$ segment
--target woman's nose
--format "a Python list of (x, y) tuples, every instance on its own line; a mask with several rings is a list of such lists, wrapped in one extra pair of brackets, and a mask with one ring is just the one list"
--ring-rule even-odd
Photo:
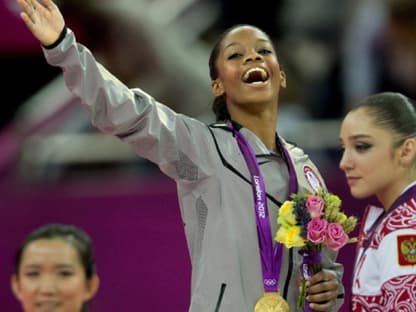
[(245, 59), (245, 62), (258, 61), (262, 60), (262, 58), (261, 54), (260, 54), (255, 51), (252, 51), (248, 53)]
[(47, 277), (45, 276), (44, 278), (43, 276), (39, 282), (39, 291), (44, 294), (53, 293), (56, 291), (56, 282), (54, 278), (52, 277)]
[(351, 168), (352, 166), (352, 162), (348, 152), (344, 150), (342, 153), (341, 159), (339, 163), (339, 168), (344, 171), (345, 171)]

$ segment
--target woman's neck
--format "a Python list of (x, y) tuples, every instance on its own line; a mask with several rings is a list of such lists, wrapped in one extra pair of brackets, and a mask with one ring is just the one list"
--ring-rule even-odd
[(264, 114), (263, 115), (255, 116), (251, 115), (247, 116), (237, 116), (231, 119), (253, 132), (263, 143), (268, 149), (272, 151), (277, 152), (276, 139), (276, 135), (277, 117), (269, 117)]
[(416, 183), (416, 178), (412, 178), (414, 179), (405, 180), (400, 183), (399, 183), (395, 186), (397, 187), (391, 188), (387, 191), (385, 191), (377, 196), (378, 200), (382, 203), (383, 206), (386, 211), (390, 209), (392, 204), (408, 189), (413, 185)]

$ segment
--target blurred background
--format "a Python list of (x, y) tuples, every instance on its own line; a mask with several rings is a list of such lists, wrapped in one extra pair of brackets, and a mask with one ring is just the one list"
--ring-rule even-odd
[[(287, 76), (288, 87), (281, 94), (278, 122), (279, 133), (305, 150), (320, 168), (330, 190), (343, 198), (345, 212), (360, 216), (365, 206), (374, 199), (358, 201), (351, 198), (338, 164), (340, 159), (338, 136), (340, 121), (345, 112), (363, 96), (382, 91), (398, 91), (416, 99), (416, 0), (272, 0), (247, 5), (237, 0), (59, 0), (58, 4), (79, 41), (91, 49), (98, 60), (128, 86), (141, 88), (177, 111), (209, 123), (215, 120), (210, 107), (213, 99), (208, 72), (208, 57), (216, 36), (235, 23), (249, 23), (261, 27), (275, 41), (282, 66)], [(129, 146), (92, 128), (84, 111), (64, 86), (60, 70), (46, 64), (37, 41), (29, 34), (19, 16), (19, 9), (14, 0), (0, 0), (0, 65), (2, 69), (2, 102), (0, 113), (0, 247), (0, 296), (2, 311), (21, 311), (9, 288), (9, 279), (12, 271), (14, 254), (22, 238), (34, 228), (49, 222), (71, 223), (84, 228), (91, 236), (95, 244), (98, 270), (103, 282), (92, 307), (97, 311), (128, 311), (132, 309), (181, 312), (186, 311), (189, 301), (190, 265), (179, 211), (174, 183), (160, 173), (156, 166), (134, 154)], [(345, 265), (345, 283), (348, 295), (354, 249), (353, 245), (341, 249), (339, 261)], [(345, 304), (342, 311), (349, 311)]]

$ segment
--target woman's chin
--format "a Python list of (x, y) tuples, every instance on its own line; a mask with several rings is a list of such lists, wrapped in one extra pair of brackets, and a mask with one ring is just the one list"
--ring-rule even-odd
[(368, 194), (368, 193), (361, 190), (353, 189), (355, 188), (350, 188), (350, 192), (353, 197), (357, 199), (363, 199), (369, 197), (370, 197), (371, 194)]

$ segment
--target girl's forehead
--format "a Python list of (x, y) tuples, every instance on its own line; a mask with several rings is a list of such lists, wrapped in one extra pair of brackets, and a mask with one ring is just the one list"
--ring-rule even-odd
[(341, 135), (343, 134), (347, 136), (366, 135), (385, 140), (389, 138), (393, 138), (393, 133), (387, 129), (376, 124), (374, 117), (370, 112), (363, 108), (359, 108), (359, 109), (349, 112), (343, 121), (341, 127)]
[(241, 26), (230, 31), (224, 38), (222, 42), (224, 47), (225, 46), (229, 45), (227, 44), (236, 43), (241, 43), (246, 40), (250, 40), (265, 41), (270, 42), (269, 38), (264, 32), (257, 28), (250, 26)]
[(77, 251), (74, 246), (68, 242), (62, 239), (58, 238), (57, 239), (41, 239), (33, 241), (27, 245), (23, 253), (22, 262), (36, 258), (57, 258), (76, 259), (78, 258)]
[(341, 134), (344, 133), (349, 135), (358, 133), (367, 133), (370, 128), (371, 130), (371, 120), (369, 120), (369, 116), (361, 109), (357, 109), (359, 110), (352, 111), (347, 114), (343, 121), (341, 125)]
[(359, 108), (356, 110), (354, 110), (348, 113), (345, 119), (345, 120), (352, 121), (355, 125), (364, 124), (368, 125), (369, 124), (374, 124), (374, 120), (370, 113), (365, 109), (363, 108)]

